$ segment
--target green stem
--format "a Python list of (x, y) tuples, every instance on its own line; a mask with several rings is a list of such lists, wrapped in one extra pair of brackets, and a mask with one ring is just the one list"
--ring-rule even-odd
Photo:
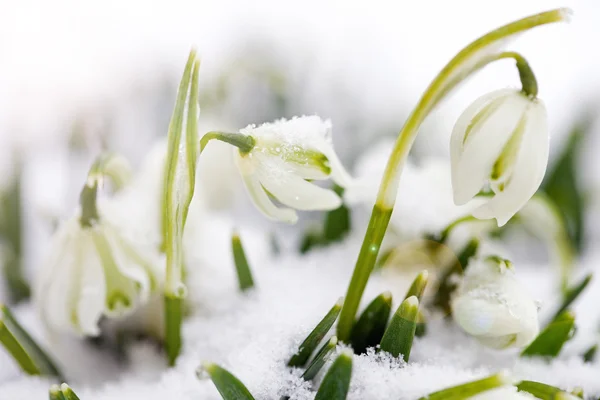
[(183, 301), (181, 297), (165, 294), (164, 298), (165, 316), (165, 345), (169, 366), (174, 366), (181, 349), (182, 344), (181, 335), (181, 328), (183, 317)]
[(385, 170), (367, 231), (359, 254), (348, 290), (338, 326), (338, 338), (342, 341), (348, 341), (359, 304), (368, 279), (373, 268), (396, 200), (402, 168), (418, 132), (419, 127), (435, 106), (455, 87), (475, 72), (497, 59), (498, 55), (497, 48), (510, 37), (537, 26), (566, 20), (569, 14), (568, 9), (556, 9), (524, 18), (501, 27), (479, 38), (460, 51), (442, 70), (434, 79), (424, 93), (399, 134)]
[(244, 135), (240, 133), (231, 133), (216, 131), (212, 131), (205, 134), (200, 140), (200, 152), (202, 152), (210, 140), (218, 140), (232, 145), (239, 148), (240, 152), (243, 154), (248, 153), (254, 148), (255, 144), (255, 140), (252, 136)]

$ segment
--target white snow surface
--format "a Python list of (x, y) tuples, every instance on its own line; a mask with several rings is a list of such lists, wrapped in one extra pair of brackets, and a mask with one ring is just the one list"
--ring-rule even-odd
[[(228, 369), (243, 381), (257, 399), (276, 399), (285, 394), (296, 400), (313, 399), (312, 385), (299, 379), (300, 371), (287, 368), (284, 364), (306, 335), (345, 291), (360, 243), (362, 232), (357, 231), (340, 244), (313, 251), (304, 256), (291, 253), (273, 255), (268, 245), (267, 233), (252, 227), (241, 227), (241, 233), (255, 277), (256, 288), (242, 295), (238, 289), (229, 247), (232, 221), (228, 215), (214, 214), (204, 217), (204, 223), (187, 237), (191, 314), (183, 325), (184, 350), (174, 368), (167, 368), (158, 346), (150, 340), (134, 340), (126, 346), (124, 359), (103, 348), (71, 338), (47, 338), (29, 304), (14, 309), (17, 316), (50, 351), (62, 367), (69, 383), (83, 400), (124, 398), (133, 399), (221, 399), (211, 380), (197, 380), (195, 371), (202, 361), (212, 361)], [(481, 377), (505, 369), (511, 371), (516, 379), (534, 379), (568, 389), (582, 387), (587, 395), (600, 395), (600, 383), (597, 379), (598, 363), (585, 364), (578, 355), (597, 339), (596, 296), (591, 286), (578, 304), (577, 311), (584, 316), (577, 335), (566, 347), (559, 358), (551, 362), (519, 359), (516, 351), (495, 351), (484, 348), (445, 318), (432, 318), (426, 336), (415, 340), (409, 365), (374, 352), (355, 357), (349, 399), (414, 399), (433, 391)], [(4, 353), (0, 351), (0, 398), (15, 400), (45, 399), (51, 381), (24, 376)], [(547, 265), (516, 264), (517, 275), (535, 298), (543, 301), (542, 318), (553, 311), (552, 299), (557, 295), (556, 285)], [(395, 308), (414, 277), (399, 273), (375, 273), (369, 283), (364, 299), (369, 299), (386, 290), (393, 292)], [(597, 257), (582, 260), (581, 269), (592, 266)]]

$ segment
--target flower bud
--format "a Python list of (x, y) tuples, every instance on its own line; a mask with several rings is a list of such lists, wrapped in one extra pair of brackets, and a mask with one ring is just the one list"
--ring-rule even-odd
[(476, 260), (469, 265), (462, 280), (453, 296), (451, 304), (454, 320), (464, 331), (473, 336), (485, 346), (497, 349), (502, 349), (512, 347), (524, 347), (533, 341), (539, 332), (537, 312), (537, 305), (516, 278), (510, 262), (494, 257), (489, 257), (482, 260)]

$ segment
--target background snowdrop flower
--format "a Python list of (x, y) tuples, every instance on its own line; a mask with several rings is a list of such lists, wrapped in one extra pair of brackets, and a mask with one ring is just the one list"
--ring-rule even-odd
[(455, 322), (466, 332), (474, 337), (485, 346), (497, 349), (502, 349), (510, 347), (523, 347), (527, 345), (537, 336), (539, 329), (536, 304), (529, 294), (516, 278), (510, 262), (494, 257), (487, 257), (470, 263), (463, 278), (452, 299), (451, 305)]
[(120, 208), (118, 197), (96, 203), (98, 180), (90, 179), (82, 191), (82, 209), (61, 225), (54, 236), (50, 251), (37, 278), (35, 294), (36, 303), (39, 313), (50, 331), (71, 331), (81, 335), (99, 335), (98, 321), (102, 317), (117, 318), (128, 314), (147, 301), (151, 293), (157, 289), (159, 276), (155, 264), (149, 255), (153, 252), (125, 235), (119, 223), (123, 221), (123, 212)]
[(549, 136), (545, 106), (539, 99), (514, 89), (503, 89), (484, 95), (467, 108), (459, 118), (452, 132), (450, 147), (452, 170), (452, 183), (454, 194), (454, 202), (459, 205), (466, 203), (489, 185), (494, 194), (483, 204), (472, 212), (475, 217), (481, 219), (496, 218), (499, 226), (503, 226), (513, 215), (521, 209), (539, 188), (546, 170), (549, 152)]
[[(341, 199), (333, 190), (325, 189), (313, 184), (308, 180), (322, 180), (331, 178), (342, 187), (349, 186), (350, 178), (333, 149), (331, 138), (331, 121), (323, 121), (319, 116), (303, 116), (288, 120), (284, 119), (258, 126), (251, 125), (241, 130), (241, 134), (253, 140), (253, 147), (248, 151), (235, 149), (235, 160), (251, 198), (259, 210), (272, 219), (293, 223), (297, 222), (297, 213), (293, 210), (329, 210), (338, 208), (341, 204)], [(269, 195), (284, 205), (291, 208), (277, 207), (270, 199)]]

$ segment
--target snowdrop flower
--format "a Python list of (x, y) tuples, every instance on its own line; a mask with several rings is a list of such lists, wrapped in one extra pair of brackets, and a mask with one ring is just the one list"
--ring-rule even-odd
[(60, 226), (53, 238), (50, 251), (37, 278), (35, 294), (36, 303), (43, 320), (51, 331), (71, 331), (81, 335), (99, 335), (98, 323), (101, 317), (116, 318), (129, 314), (149, 299), (150, 295), (158, 286), (158, 273), (149, 255), (153, 253), (125, 235), (119, 223), (126, 219), (126, 210), (121, 209), (117, 198), (107, 199), (103, 202), (96, 201), (98, 186), (101, 177), (91, 173), (81, 195), (81, 208), (69, 219)]
[(493, 195), (472, 212), (475, 217), (481, 219), (496, 218), (498, 225), (502, 226), (527, 203), (540, 186), (547, 166), (549, 151), (549, 136), (546, 111), (543, 103), (533, 95), (527, 95), (523, 92), (510, 89), (505, 89), (492, 92), (476, 100), (459, 118), (452, 133), (450, 145), (454, 202), (459, 205), (465, 204), (489, 185)]
[(493, 256), (471, 262), (460, 284), (455, 293), (451, 303), (454, 319), (461, 328), (484, 345), (496, 349), (502, 349), (510, 347), (523, 347), (527, 345), (537, 336), (539, 329), (536, 304), (516, 278), (510, 262)]
[[(348, 186), (351, 180), (334, 151), (331, 139), (331, 122), (322, 120), (317, 116), (303, 116), (288, 120), (284, 119), (258, 126), (251, 125), (241, 130), (239, 134), (217, 134), (211, 137), (212, 133), (207, 134), (204, 138), (215, 138), (232, 143), (236, 141), (246, 143), (233, 150), (236, 164), (242, 176), (246, 188), (253, 202), (261, 212), (271, 219), (292, 223), (298, 221), (295, 210), (329, 210), (338, 208), (341, 204), (341, 199), (334, 191), (322, 188), (308, 181), (331, 178), (342, 187)], [(269, 195), (275, 199), (286, 207), (278, 207), (270, 200)], [(227, 135), (234, 140), (231, 141), (223, 137)]]

